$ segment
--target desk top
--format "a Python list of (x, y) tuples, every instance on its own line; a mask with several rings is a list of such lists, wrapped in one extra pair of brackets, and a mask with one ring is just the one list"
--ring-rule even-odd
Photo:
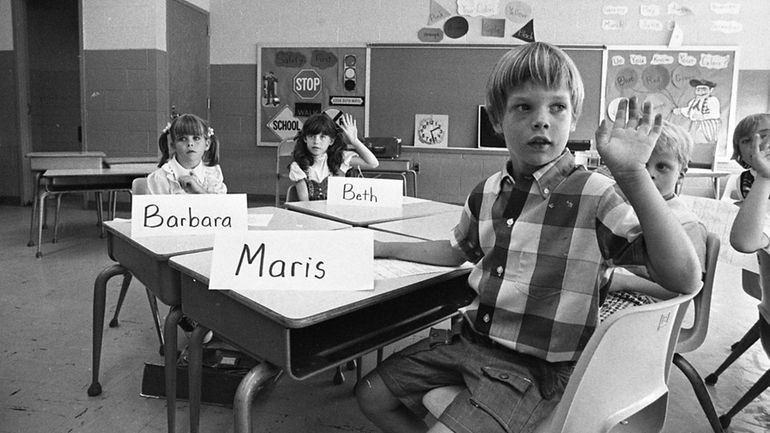
[(287, 202), (285, 205), (288, 209), (338, 221), (357, 226), (367, 226), (378, 223), (405, 219), (461, 210), (462, 206), (405, 196), (401, 207), (381, 207), (350, 205), (329, 205), (325, 200), (317, 201)]
[(446, 240), (450, 239), (450, 232), (455, 227), (459, 220), (462, 213), (462, 208), (438, 214), (374, 224), (369, 226), (369, 228), (386, 232), (401, 234), (424, 240)]
[[(214, 234), (158, 236), (151, 236), (135, 238), (131, 236), (131, 221), (124, 219), (103, 222), (108, 232), (134, 245), (157, 261), (162, 261), (174, 256), (213, 249)], [(249, 214), (272, 214), (273, 216), (266, 226), (249, 226), (249, 230), (332, 230), (349, 228), (349, 225), (304, 214), (289, 211), (284, 209), (267, 206), (248, 209)]]
[[(267, 290), (240, 292), (229, 290), (221, 290), (222, 295), (233, 297), (241, 303), (270, 318), (274, 321), (288, 328), (302, 328), (342, 315), (350, 311), (390, 299), (406, 291), (412, 290), (422, 284), (434, 283), (440, 280), (452, 278), (469, 272), (470, 268), (446, 268), (441, 271), (374, 281), (374, 291), (289, 291)], [(211, 268), (212, 250), (172, 257), (169, 261), (171, 267), (208, 285)], [(390, 237), (394, 234), (379, 233), (374, 235)]]
[(699, 217), (709, 231), (715, 233), (720, 239), (721, 243), (719, 260), (737, 266), (756, 271), (758, 266), (755, 254), (745, 254), (738, 252), (732, 248), (729, 241), (731, 228), (739, 207), (727, 201), (709, 198), (686, 195), (680, 195), (681, 200), (692, 210), (695, 215)]
[(92, 157), (104, 157), (107, 155), (103, 152), (99, 151), (53, 151), (49, 152), (30, 152), (24, 155), (28, 158), (69, 158)]
[(59, 169), (51, 169), (47, 170), (43, 173), (43, 177), (51, 178), (78, 177), (100, 177), (123, 176), (131, 176), (135, 175), (144, 176), (152, 172), (157, 168), (157, 164), (153, 163), (145, 163), (143, 164), (126, 164), (118, 165), (108, 168), (81, 168)]

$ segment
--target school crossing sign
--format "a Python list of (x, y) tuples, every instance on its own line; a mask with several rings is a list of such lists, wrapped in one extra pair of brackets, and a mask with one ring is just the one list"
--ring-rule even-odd
[(287, 104), (268, 122), (266, 126), (269, 129), (282, 140), (290, 139), (296, 136), (303, 126), (303, 122), (296, 118)]
[(322, 87), (322, 78), (314, 69), (301, 69), (294, 77), (292, 81), (292, 86), (295, 93), (302, 99), (315, 99), (319, 94)]

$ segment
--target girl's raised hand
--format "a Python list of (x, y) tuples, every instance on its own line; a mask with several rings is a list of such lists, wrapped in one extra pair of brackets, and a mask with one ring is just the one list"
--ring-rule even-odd
[(754, 134), (752, 138), (752, 145), (750, 158), (750, 165), (756, 170), (757, 175), (766, 179), (770, 179), (770, 143), (762, 139), (759, 134)]
[(629, 99), (621, 101), (618, 107), (614, 123), (610, 124), (605, 118), (596, 132), (597, 148), (604, 162), (614, 175), (624, 172), (636, 170), (644, 170), (647, 161), (661, 132), (662, 118), (660, 114), (654, 115), (651, 102), (645, 102), (640, 116), (638, 100), (636, 96)]
[(349, 143), (355, 143), (358, 137), (358, 132), (355, 120), (352, 115), (345, 113), (341, 118), (340, 126), (347, 139)]

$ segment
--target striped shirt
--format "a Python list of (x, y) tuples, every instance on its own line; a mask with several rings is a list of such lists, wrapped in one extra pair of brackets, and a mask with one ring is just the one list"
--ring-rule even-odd
[(567, 152), (519, 183), (513, 180), (508, 166), (479, 184), (468, 197), (459, 223), (453, 230), (452, 246), (460, 249), (475, 266), (468, 278), (469, 285), (479, 294), (463, 311), (467, 322), (477, 332), (508, 348), (552, 362), (577, 360), (598, 323), (599, 293), (598, 287), (599, 277), (607, 267), (622, 264), (646, 264), (646, 257), (640, 224), (632, 208), (621, 196), (614, 181), (603, 175), (590, 172), (575, 164), (571, 153)]

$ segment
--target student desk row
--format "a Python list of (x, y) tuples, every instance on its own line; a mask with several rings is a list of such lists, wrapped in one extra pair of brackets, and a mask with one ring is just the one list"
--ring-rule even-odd
[[(62, 196), (61, 194), (76, 192), (94, 192), (98, 195), (96, 202), (99, 228), (101, 236), (104, 236), (103, 227), (102, 192), (131, 191), (133, 179), (146, 176), (157, 168), (156, 164), (127, 164), (106, 168), (84, 168), (50, 169), (42, 173), (43, 178), (42, 189), (37, 191), (33, 213), (30, 224), (30, 237), (29, 246), (33, 246), (32, 231), (35, 224), (35, 208), (39, 215), (37, 219), (37, 246), (36, 257), (42, 257), (41, 249), (45, 199), (50, 195)], [(53, 242), (56, 242), (57, 226), (58, 221), (55, 221)], [(57, 205), (57, 220), (59, 210)]]
[[(182, 296), (181, 271), (169, 266), (169, 260), (173, 257), (209, 250), (213, 248), (213, 235), (131, 238), (130, 221), (113, 221), (105, 224), (108, 236), (108, 251), (110, 258), (119, 263), (104, 269), (96, 279), (94, 287), (93, 358), (92, 383), (87, 393), (93, 396), (102, 393), (98, 379), (105, 309), (106, 284), (113, 276), (134, 274), (146, 287), (152, 299), (156, 297), (171, 307), (164, 324), (165, 347), (176, 348), (176, 325), (182, 314), (184, 300)], [(250, 214), (271, 214), (272, 218), (266, 227), (250, 227), (250, 229), (285, 230), (303, 229), (330, 230), (346, 228), (351, 225), (328, 219), (272, 207), (249, 209)], [(166, 387), (169, 430), (173, 432), (175, 421), (175, 393), (176, 383), (176, 350), (166, 350)], [(414, 216), (426, 215), (453, 206), (417, 199), (405, 204), (403, 212), (392, 213), (391, 218), (402, 218), (404, 214)], [(325, 364), (321, 366), (301, 367), (295, 374), (302, 377), (302, 367), (311, 372), (319, 368), (328, 368)], [(381, 297), (370, 302), (380, 302)], [(203, 324), (209, 324), (204, 317)], [(159, 327), (157, 316), (155, 325)], [(277, 361), (278, 365), (287, 365)]]
[[(93, 355), (92, 382), (88, 390), (88, 395), (93, 396), (100, 395), (102, 390), (99, 381), (100, 358), (103, 335), (107, 282), (116, 275), (133, 275), (146, 287), (152, 303), (156, 298), (171, 308), (165, 320), (162, 331), (166, 370), (165, 374), (166, 390), (176, 390), (176, 376), (175, 372), (177, 339), (176, 326), (182, 315), (180, 275), (178, 271), (169, 267), (168, 262), (171, 257), (213, 249), (214, 235), (178, 236), (159, 236), (135, 238), (131, 236), (131, 222), (127, 220), (105, 222), (109, 258), (118, 263), (104, 269), (97, 277), (94, 286), (93, 317)], [(272, 207), (248, 209), (250, 214), (273, 214), (266, 227), (249, 227), (255, 230), (334, 230), (350, 227), (349, 225)], [(168, 407), (169, 431), (174, 431), (175, 405), (176, 392), (167, 392)], [(155, 326), (159, 329), (159, 319), (155, 317)]]
[[(284, 371), (295, 380), (302, 380), (373, 351), (456, 315), (458, 308), (469, 303), (475, 295), (467, 285), (467, 268), (375, 281), (374, 291), (298, 292), (257, 291), (247, 297), (235, 291), (208, 290), (212, 251), (173, 257), (169, 265), (181, 273), (182, 303), (185, 314), (199, 323), (189, 342), (189, 388), (190, 432), (198, 432), (201, 394), (202, 356), (202, 337), (209, 328), (220, 337), (261, 362), (245, 376), (238, 388), (234, 400), (235, 433), (251, 432), (250, 408), (256, 394), (261, 387)], [(375, 239), (397, 238), (403, 242), (417, 239), (374, 231)]]

